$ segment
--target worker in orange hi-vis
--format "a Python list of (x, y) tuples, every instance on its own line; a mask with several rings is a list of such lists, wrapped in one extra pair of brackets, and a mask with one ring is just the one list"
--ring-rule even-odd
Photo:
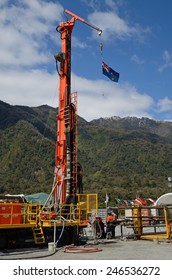
[(108, 239), (115, 238), (115, 229), (117, 222), (117, 215), (113, 212), (109, 212), (107, 213), (106, 222), (106, 238)]

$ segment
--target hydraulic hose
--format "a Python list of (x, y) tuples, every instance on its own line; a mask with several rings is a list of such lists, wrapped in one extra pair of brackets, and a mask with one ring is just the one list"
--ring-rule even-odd
[(88, 248), (87, 248), (83, 246), (79, 246), (69, 245), (64, 247), (64, 252), (67, 253), (89, 253), (102, 251), (102, 249), (96, 247)]

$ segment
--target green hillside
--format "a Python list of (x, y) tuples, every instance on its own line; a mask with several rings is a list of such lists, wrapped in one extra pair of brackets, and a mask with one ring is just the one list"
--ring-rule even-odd
[[(86, 193), (93, 192), (97, 192), (103, 205), (105, 198), (105, 194), (109, 193), (112, 204), (115, 197), (128, 199), (140, 195), (144, 198), (150, 196), (154, 198), (170, 190), (167, 184), (167, 178), (172, 175), (172, 122), (159, 122), (145, 118), (140, 119), (136, 118), (117, 118), (101, 119), (88, 122), (79, 117), (79, 160), (83, 168), (83, 176), (84, 190)], [(0, 194), (4, 193), (17, 194), (21, 193), (28, 194), (36, 192), (50, 192), (52, 187), (53, 179), (55, 149), (56, 131), (56, 117), (57, 109), (45, 105), (39, 107), (33, 108), (22, 106), (12, 106), (0, 101)]]

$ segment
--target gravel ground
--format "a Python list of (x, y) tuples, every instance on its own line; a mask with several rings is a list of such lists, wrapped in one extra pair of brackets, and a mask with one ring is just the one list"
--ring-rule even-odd
[(163, 242), (140, 240), (126, 239), (125, 237), (129, 235), (129, 232), (124, 232), (124, 238), (120, 238), (121, 228), (117, 226), (116, 233), (116, 239), (110, 240), (100, 239), (94, 240), (91, 236), (90, 229), (88, 229), (89, 236), (87, 244), (83, 246), (92, 250), (94, 248), (98, 250), (95, 252), (79, 252), (75, 253), (71, 252), (64, 252), (64, 248), (59, 248), (55, 251), (51, 251), (50, 248), (38, 249), (17, 250), (12, 252), (5, 252), (7, 253), (0, 252), (0, 259), (3, 260), (35, 259), (52, 260), (172, 260), (172, 244), (164, 241)]

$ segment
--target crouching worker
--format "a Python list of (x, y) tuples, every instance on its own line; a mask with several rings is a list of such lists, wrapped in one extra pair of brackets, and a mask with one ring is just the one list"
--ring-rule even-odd
[(117, 222), (117, 216), (114, 212), (110, 212), (108, 211), (106, 219), (106, 238), (108, 239), (115, 238), (115, 229)]

